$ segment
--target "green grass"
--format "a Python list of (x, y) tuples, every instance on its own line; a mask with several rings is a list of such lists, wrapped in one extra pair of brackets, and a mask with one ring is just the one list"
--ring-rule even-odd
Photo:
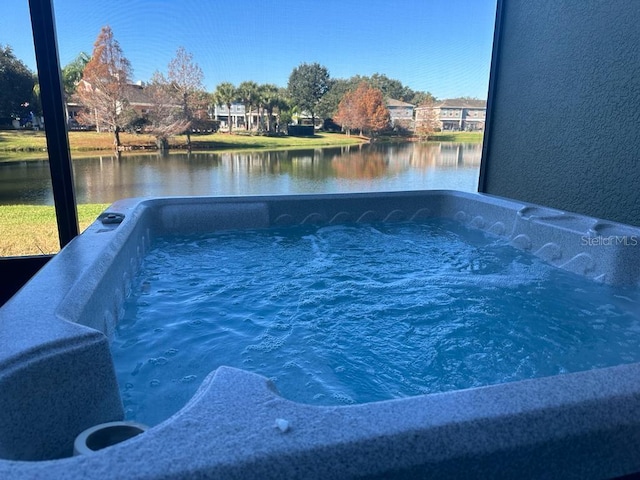
[[(312, 137), (266, 136), (252, 135), (241, 132), (231, 134), (220, 132), (213, 134), (192, 136), (192, 149), (212, 151), (249, 149), (254, 150), (265, 150), (303, 148), (311, 148), (357, 144), (365, 141), (363, 138), (334, 133), (318, 133)], [(44, 131), (11, 131), (0, 131), (0, 161), (42, 159), (46, 150), (46, 141)], [(113, 136), (109, 133), (90, 132), (69, 132), (70, 149), (74, 158), (95, 154), (100, 151), (113, 151)], [(482, 132), (439, 132), (429, 136), (427, 141), (446, 142), (483, 142)], [(124, 149), (155, 149), (155, 142), (152, 136), (144, 134), (135, 134), (121, 133), (121, 139)], [(171, 138), (170, 143), (172, 149), (186, 149), (186, 136), (180, 135)], [(381, 137), (378, 141), (402, 140), (402, 138), (389, 138)]]
[[(216, 133), (207, 135), (192, 135), (192, 149), (198, 150), (263, 149), (298, 148), (356, 144), (360, 143), (364, 140), (354, 136), (350, 137), (345, 135), (332, 133), (320, 133), (310, 137), (293, 137), (283, 136), (273, 137), (243, 134)], [(42, 157), (42, 152), (46, 152), (46, 141), (44, 131), (0, 131), (0, 156), (10, 160)], [(109, 133), (87, 132), (69, 132), (70, 149), (74, 157), (96, 151), (113, 150), (113, 136)], [(152, 136), (143, 134), (135, 134), (121, 133), (121, 141), (125, 150), (132, 149), (155, 149), (155, 142)], [(186, 136), (181, 135), (170, 138), (170, 147), (176, 149), (186, 148)]]
[[(59, 251), (59, 244), (55, 211), (53, 206), (9, 205), (11, 206), (0, 206), (0, 256), (13, 256), (47, 254)], [(103, 211), (107, 208), (108, 204), (86, 204), (78, 206), (78, 217), (81, 231), (87, 228), (97, 217)]]
[(276, 136), (260, 136), (256, 135), (215, 133), (215, 134), (200, 136), (192, 136), (192, 142), (194, 149), (202, 148), (217, 149), (262, 149), (297, 148), (329, 146), (336, 145), (348, 145), (362, 143), (363, 139), (353, 136), (347, 136), (342, 134), (330, 133), (318, 133), (310, 137)]
[(46, 140), (43, 132), (25, 131), (0, 131), (0, 151), (46, 151)]
[[(21, 131), (10, 130), (6, 131), (0, 131), (0, 152), (42, 152), (47, 150), (45, 133), (42, 131)], [(109, 133), (85, 132), (69, 132), (70, 149), (73, 151), (82, 151), (113, 150), (113, 136)], [(136, 135), (123, 133), (121, 136), (123, 143), (128, 146), (136, 145), (141, 147), (148, 148), (155, 147), (155, 143), (152, 137), (147, 135)]]
[(439, 133), (434, 133), (428, 136), (428, 141), (443, 142), (477, 143), (481, 143), (483, 140), (483, 132), (437, 132)]

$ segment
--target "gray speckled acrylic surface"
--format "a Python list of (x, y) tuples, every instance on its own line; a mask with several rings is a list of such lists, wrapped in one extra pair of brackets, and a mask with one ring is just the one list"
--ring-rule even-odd
[(492, 77), (495, 89), (485, 143), (488, 147), (483, 163), (486, 169), (480, 191), (640, 226), (640, 137), (637, 132), (640, 121), (640, 75), (639, 35), (640, 9), (637, 0), (618, 0), (611, 2), (596, 0), (509, 0), (501, 2), (503, 13), (500, 47)]
[[(74, 437), (89, 426), (122, 418), (122, 409), (108, 346), (131, 281), (153, 237), (160, 233), (263, 227), (276, 224), (399, 221), (432, 216), (446, 217), (502, 237), (553, 264), (602, 282), (640, 285), (640, 245), (629, 240), (640, 237), (640, 229), (486, 195), (431, 191), (402, 193), (255, 197), (134, 199), (115, 203), (108, 212), (125, 215), (122, 223), (96, 222), (57, 256), (0, 311), (0, 478), (351, 478), (361, 476), (375, 478), (602, 478), (640, 471), (640, 363), (479, 388), (360, 405), (319, 407), (294, 403), (279, 396), (264, 377), (224, 366), (210, 373), (188, 405), (163, 423), (128, 441), (85, 456), (70, 457)], [(626, 238), (626, 243), (602, 240)]]

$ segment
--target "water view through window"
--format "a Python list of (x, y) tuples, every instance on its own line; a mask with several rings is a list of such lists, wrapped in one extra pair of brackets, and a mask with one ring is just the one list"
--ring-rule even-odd
[[(426, 143), (381, 144), (297, 150), (261, 151), (217, 153), (205, 152), (178, 152), (167, 155), (133, 153), (119, 156), (106, 154), (95, 157), (78, 158), (74, 162), (77, 200), (80, 204), (109, 203), (119, 198), (146, 196), (191, 195), (247, 195), (419, 190), (424, 189), (452, 189), (466, 191), (476, 191), (481, 153), (481, 143), (430, 142)], [(53, 205), (53, 197), (50, 186), (47, 161), (34, 161), (9, 163), (0, 167), (1, 174), (13, 179), (0, 194), (0, 206), (18, 203), (33, 205)]]
[[(486, 116), (486, 100), (496, 0), (374, 2), (333, 1), (311, 3), (288, 0), (274, 4), (252, 0), (206, 3), (189, 0), (164, 2), (116, 0), (107, 4), (54, 0), (72, 158), (81, 225), (85, 226), (103, 209), (118, 198), (157, 195), (251, 195), (437, 189), (476, 191)], [(0, 47), (4, 48), (3, 65), (10, 61), (31, 75), (29, 88), (20, 94), (7, 87), (17, 83), (18, 75), (0, 77), (0, 139), (0, 240), (0, 256), (56, 252), (55, 220), (38, 91), (27, 1), (0, 7)]]

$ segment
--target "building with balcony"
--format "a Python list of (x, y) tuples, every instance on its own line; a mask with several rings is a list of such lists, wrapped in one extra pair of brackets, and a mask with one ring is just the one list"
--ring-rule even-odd
[(411, 130), (413, 129), (414, 113), (415, 105), (398, 100), (389, 98), (384, 101), (389, 112), (391, 127), (399, 127)]
[(431, 106), (423, 106), (415, 108), (415, 120), (417, 126), (432, 119), (435, 121), (435, 127), (443, 131), (484, 131), (486, 116), (486, 101), (473, 99), (449, 99), (437, 102)]

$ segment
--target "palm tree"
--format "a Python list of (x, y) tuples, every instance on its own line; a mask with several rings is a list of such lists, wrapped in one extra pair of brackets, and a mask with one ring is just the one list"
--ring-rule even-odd
[(272, 131), (272, 120), (274, 109), (281, 106), (282, 100), (278, 87), (272, 84), (262, 84), (259, 89), (260, 95), (260, 106), (266, 110), (267, 114), (267, 130), (270, 134)]
[(73, 61), (65, 66), (61, 71), (64, 91), (67, 101), (76, 91), (76, 87), (82, 78), (84, 69), (91, 59), (91, 58), (86, 52), (81, 52)]
[(259, 87), (257, 83), (252, 81), (245, 81), (240, 83), (237, 90), (239, 101), (245, 106), (245, 129), (249, 130), (249, 121), (252, 117), (252, 107), (258, 105), (259, 93)]
[(216, 105), (226, 105), (228, 110), (228, 130), (230, 134), (232, 130), (231, 107), (232, 103), (236, 101), (238, 97), (238, 93), (236, 87), (232, 83), (228, 82), (223, 82), (217, 86), (215, 91), (213, 94), (213, 98)]

